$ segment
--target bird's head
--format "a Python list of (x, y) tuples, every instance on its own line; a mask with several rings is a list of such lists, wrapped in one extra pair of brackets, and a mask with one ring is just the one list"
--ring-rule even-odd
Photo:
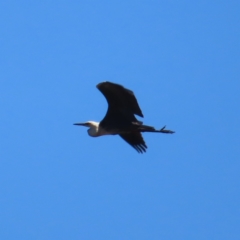
[(89, 127), (88, 132), (89, 135), (93, 137), (97, 136), (98, 134), (97, 135), (99, 123), (97, 122), (92, 121), (88, 121), (84, 123), (74, 123), (74, 125), (81, 126)]
[(88, 122), (80, 123), (74, 123), (74, 125), (80, 126), (91, 127), (89, 128), (94, 127), (98, 127), (99, 123), (92, 121), (86, 121)]

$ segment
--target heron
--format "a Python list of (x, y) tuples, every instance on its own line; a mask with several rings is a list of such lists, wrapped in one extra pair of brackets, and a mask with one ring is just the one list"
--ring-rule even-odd
[(158, 130), (151, 126), (145, 125), (134, 116), (136, 115), (144, 117), (133, 91), (126, 88), (121, 85), (107, 81), (100, 83), (96, 86), (105, 97), (107, 101), (108, 105), (108, 109), (104, 118), (99, 122), (92, 121), (88, 121), (83, 123), (75, 123), (73, 125), (89, 127), (88, 132), (89, 136), (93, 137), (97, 137), (107, 135), (118, 135), (140, 153), (146, 152), (147, 146), (143, 138), (141, 133), (148, 132), (158, 133), (173, 134), (174, 131), (165, 129), (165, 126)]

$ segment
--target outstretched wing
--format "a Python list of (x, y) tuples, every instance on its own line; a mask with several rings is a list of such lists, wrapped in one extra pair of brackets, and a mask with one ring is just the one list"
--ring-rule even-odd
[(115, 83), (107, 82), (102, 82), (97, 85), (97, 87), (102, 93), (105, 97), (108, 103), (110, 108), (115, 107), (122, 109), (124, 109), (132, 112), (132, 113), (140, 116), (143, 117), (142, 111), (141, 110), (135, 97), (133, 92), (131, 90), (127, 89), (120, 85)]
[(127, 89), (122, 86), (121, 85), (109, 82), (102, 82), (97, 85), (97, 87), (102, 93), (105, 97), (108, 103), (108, 109), (106, 114), (104, 118), (101, 122), (102, 127), (111, 127), (112, 124), (119, 125), (117, 126), (125, 125), (129, 124), (133, 122), (138, 122), (134, 115), (135, 114), (139, 116), (143, 117), (142, 111), (141, 110), (135, 97), (133, 92), (131, 90)]
[(127, 133), (119, 134), (122, 139), (124, 140), (134, 148), (140, 153), (142, 153), (146, 152), (147, 146), (145, 143), (143, 138), (140, 132), (129, 132), (131, 133)]

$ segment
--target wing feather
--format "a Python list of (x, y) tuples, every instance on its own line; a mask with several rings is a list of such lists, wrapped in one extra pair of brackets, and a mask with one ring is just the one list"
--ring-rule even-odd
[(112, 107), (117, 108), (115, 107), (122, 108), (127, 109), (127, 110), (132, 112), (132, 113), (140, 116), (143, 117), (143, 115), (136, 98), (134, 94), (131, 90), (127, 89), (120, 85), (115, 83), (109, 82), (102, 82), (97, 85), (97, 87), (102, 93), (105, 97), (109, 105), (109, 107)]
[(134, 95), (134, 93), (130, 90), (125, 88), (121, 85), (109, 82), (102, 82), (97, 85), (97, 87), (102, 93), (105, 97), (108, 103), (108, 109), (106, 115), (100, 123), (101, 126), (106, 129), (112, 129), (117, 127), (121, 127), (125, 128), (130, 126), (134, 122), (140, 123), (133, 114), (143, 117), (142, 112)]
[(131, 133), (127, 133), (119, 134), (122, 139), (124, 140), (134, 148), (140, 153), (142, 153), (146, 152), (147, 146), (145, 143), (143, 138), (140, 132), (129, 132)]

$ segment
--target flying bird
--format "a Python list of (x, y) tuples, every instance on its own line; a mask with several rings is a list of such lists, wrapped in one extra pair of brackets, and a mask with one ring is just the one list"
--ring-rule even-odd
[(106, 135), (118, 135), (140, 153), (146, 152), (147, 146), (142, 136), (141, 132), (147, 132), (164, 133), (171, 134), (175, 132), (167, 129), (166, 131), (165, 126), (159, 130), (158, 130), (151, 126), (143, 125), (143, 122), (136, 119), (135, 115), (142, 117), (144, 117), (133, 92), (118, 84), (106, 81), (98, 84), (97, 87), (105, 97), (108, 103), (108, 108), (107, 112), (105, 116), (101, 122), (88, 121), (84, 123), (75, 123), (74, 125), (80, 126), (84, 126), (89, 127), (88, 134), (92, 137), (96, 137)]

